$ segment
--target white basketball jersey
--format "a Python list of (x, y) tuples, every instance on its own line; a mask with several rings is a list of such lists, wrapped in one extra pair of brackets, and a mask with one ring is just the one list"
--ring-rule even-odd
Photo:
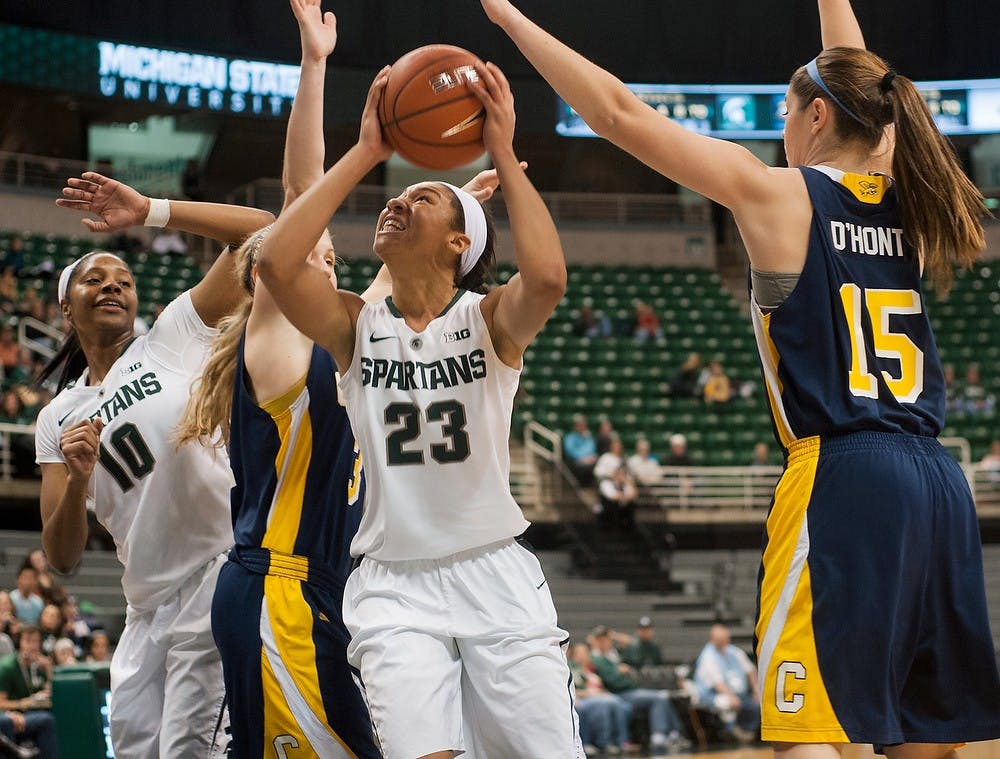
[(187, 444), (178, 449), (171, 436), (189, 399), (190, 387), (201, 371), (216, 332), (202, 323), (187, 291), (168, 305), (148, 334), (134, 338), (99, 386), (87, 386), (87, 370), (75, 383), (65, 388), (40, 412), (36, 432), (36, 450), (38, 463), (64, 463), (59, 440), (64, 430), (85, 419), (103, 418), (100, 457), (88, 485), (88, 506), (113, 537), (124, 569), (122, 586), (129, 605), (146, 611), (159, 605), (199, 567), (233, 543), (229, 499), (232, 477), (224, 449), (210, 449), (198, 444)]
[(517, 536), (529, 526), (509, 489), (509, 434), (513, 400), (520, 372), (504, 364), (495, 353), (480, 306), (483, 296), (460, 289), (449, 306), (420, 333), (413, 331), (389, 299), (365, 305), (358, 318), (353, 362), (340, 381), (341, 392), (363, 456), (367, 486), (365, 512), (350, 551), (385, 561), (438, 558)]

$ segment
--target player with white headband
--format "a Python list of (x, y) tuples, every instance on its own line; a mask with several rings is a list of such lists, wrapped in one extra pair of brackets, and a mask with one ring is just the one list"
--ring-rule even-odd
[(336, 290), (306, 259), (315, 239), (355, 184), (392, 153), (382, 138), (376, 114), (389, 69), (381, 71), (369, 92), (358, 143), (313, 187), (281, 214), (265, 239), (258, 257), (258, 274), (291, 322), (334, 356), (342, 371), (340, 389), (363, 457), (367, 486), (366, 510), (351, 550), (359, 561), (344, 590), (344, 620), (352, 635), (348, 659), (361, 672), (382, 750), (387, 759), (442, 758), (455, 756), (582, 757), (562, 643), (565, 639), (537, 558), (517, 541), (528, 525), (508, 488), (510, 413), (525, 350), (564, 295), (567, 274), (558, 235), (545, 205), (519, 165), (513, 149), (514, 109), (509, 83), (496, 66), (479, 64), (478, 94), (486, 112), (483, 139), (503, 186), (519, 274), (488, 292), (483, 284), (494, 259), (494, 231), (482, 206), (470, 194), (443, 182), (421, 182), (392, 198), (379, 216), (373, 249), (392, 275), (392, 295), (369, 305), (351, 293)]

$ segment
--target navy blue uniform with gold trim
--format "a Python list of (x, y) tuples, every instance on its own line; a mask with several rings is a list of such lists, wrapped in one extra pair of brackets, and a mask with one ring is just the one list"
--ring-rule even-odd
[(231, 496), (236, 545), (220, 574), (213, 606), (213, 630), (222, 656), (233, 731), (232, 755), (238, 759), (302, 755), (372, 759), (379, 758), (367, 709), (346, 657), (349, 636), (341, 618), (344, 581), (352, 568), (349, 547), (360, 522), (364, 485), (360, 459), (346, 413), (338, 400), (335, 363), (329, 353), (315, 345), (307, 375), (281, 397), (258, 405), (248, 389), (241, 339), (232, 414), (230, 456), (236, 483)]
[(795, 289), (779, 307), (766, 312), (752, 299), (752, 314), (776, 436), (787, 453), (786, 469), (775, 490), (761, 570), (756, 643), (761, 689), (763, 739), (784, 742), (948, 743), (1000, 737), (1000, 686), (988, 621), (976, 509), (961, 469), (935, 438), (944, 424), (944, 380), (922, 293), (918, 258), (904, 240), (895, 190), (887, 178), (801, 168), (814, 210), (807, 257)]

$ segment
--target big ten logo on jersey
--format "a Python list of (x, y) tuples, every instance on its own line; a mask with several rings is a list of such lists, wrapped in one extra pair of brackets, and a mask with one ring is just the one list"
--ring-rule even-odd
[(121, 374), (124, 375), (130, 374), (136, 371), (142, 367), (143, 363), (140, 361), (126, 367), (121, 370)]
[(465, 328), (454, 332), (443, 332), (443, 341), (446, 343), (456, 342), (471, 337), (471, 329)]
[(801, 662), (793, 661), (782, 661), (777, 670), (775, 690), (775, 703), (778, 710), (784, 713), (797, 713), (804, 707), (805, 695), (796, 689), (802, 687), (802, 683), (806, 678), (806, 668)]

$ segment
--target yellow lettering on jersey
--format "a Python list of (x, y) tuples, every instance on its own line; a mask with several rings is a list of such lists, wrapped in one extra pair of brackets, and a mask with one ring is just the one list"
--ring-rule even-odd
[(850, 173), (845, 173), (841, 183), (850, 190), (860, 202), (868, 204), (877, 204), (881, 203), (888, 185), (887, 177), (883, 175), (866, 175)]
[(354, 456), (351, 476), (348, 482), (348, 505), (354, 505), (359, 499), (363, 465), (362, 456), (356, 441), (354, 447)]

